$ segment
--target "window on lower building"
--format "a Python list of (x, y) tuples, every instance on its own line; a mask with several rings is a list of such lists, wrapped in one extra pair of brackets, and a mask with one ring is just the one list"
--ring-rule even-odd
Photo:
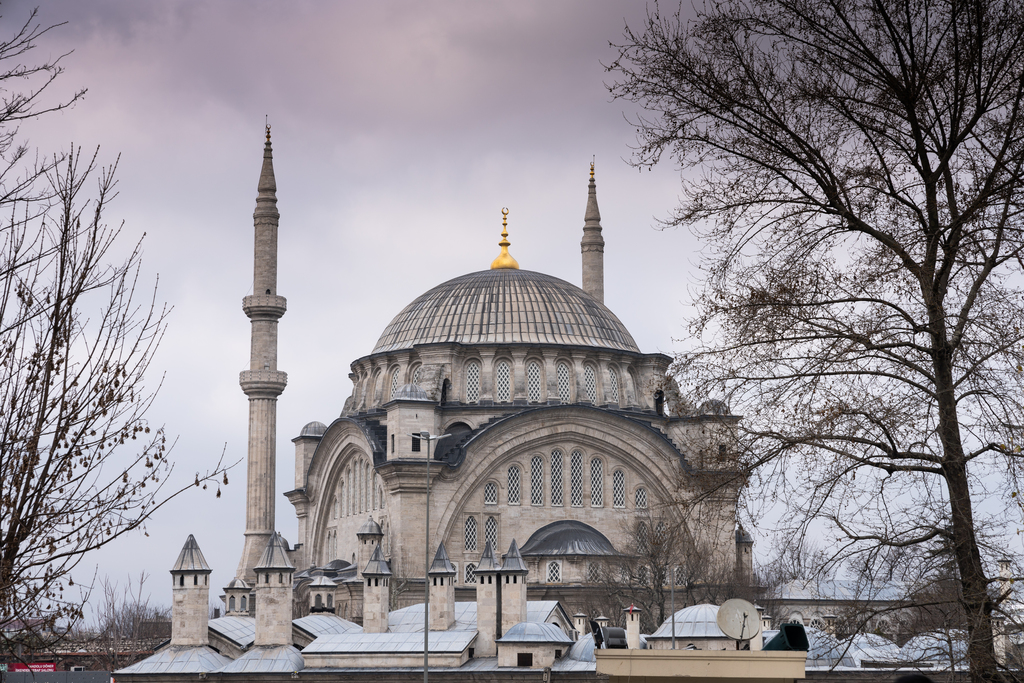
[(616, 405), (619, 404), (619, 384), (617, 372), (613, 368), (609, 368), (609, 388), (611, 396), (611, 402)]
[(533, 667), (533, 653), (517, 653), (517, 667)]
[(536, 506), (543, 505), (544, 492), (543, 475), (543, 460), (539, 455), (531, 459), (531, 481), (530, 479), (531, 489), (530, 494), (531, 500), (531, 504)]
[(507, 493), (509, 505), (519, 505), (521, 496), (520, 492), (521, 476), (521, 472), (518, 466), (513, 465), (508, 470), (508, 491)]
[(593, 507), (603, 507), (603, 467), (600, 458), (593, 458), (591, 462), (591, 503)]
[(595, 583), (599, 582), (601, 577), (601, 572), (600, 563), (593, 562), (588, 565), (588, 575), (587, 573), (588, 582)]
[(484, 504), (489, 505), (496, 505), (498, 501), (498, 492), (497, 485), (492, 482), (487, 482), (484, 487)]
[(535, 403), (541, 401), (542, 394), (541, 387), (541, 373), (540, 364), (536, 361), (530, 361), (527, 365), (526, 369), (527, 381), (527, 390), (528, 400)]
[(464, 545), (465, 550), (470, 551), (475, 551), (477, 548), (477, 523), (475, 517), (470, 516), (466, 518), (465, 526)]
[(507, 402), (511, 401), (512, 393), (512, 389), (511, 366), (509, 362), (502, 360), (497, 363), (495, 371), (495, 399), (499, 402)]
[(593, 404), (597, 404), (597, 397), (596, 374), (592, 365), (586, 365), (584, 368), (584, 388), (588, 401)]
[(465, 374), (466, 384), (466, 403), (475, 403), (479, 401), (480, 385), (480, 364), (476, 361), (470, 361), (466, 366)]
[(646, 509), (648, 506), (648, 500), (646, 488), (642, 487), (636, 488), (635, 499), (635, 507), (638, 509)]
[(625, 508), (625, 476), (623, 470), (616, 470), (613, 474), (613, 506), (617, 508)]
[(551, 475), (551, 505), (556, 506), (562, 506), (563, 502), (563, 456), (561, 450), (552, 450), (550, 467)]
[(557, 363), (556, 372), (560, 403), (567, 404), (571, 402), (571, 372), (568, 364), (564, 362)]
[(390, 398), (394, 399), (398, 393), (400, 376), (400, 371), (396, 368), (393, 372), (391, 378), (391, 389)]
[(582, 507), (583, 503), (583, 454), (579, 451), (574, 451), (571, 456), (570, 461), (570, 493), (571, 505), (574, 507)]
[(561, 567), (559, 562), (555, 561), (549, 561), (547, 565), (546, 579), (548, 583), (561, 583)]
[(475, 574), (476, 565), (473, 563), (467, 563), (465, 567), (464, 584), (476, 584), (477, 580)]
[(493, 517), (488, 517), (485, 523), (485, 542), (490, 542), (493, 549), (494, 548), (498, 548), (498, 524), (496, 518), (492, 516)]

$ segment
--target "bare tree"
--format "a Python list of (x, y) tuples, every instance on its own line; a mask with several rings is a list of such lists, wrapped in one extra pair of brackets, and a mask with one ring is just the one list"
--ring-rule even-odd
[(611, 70), (618, 75), (611, 91), (652, 111), (638, 120), (637, 164), (655, 164), (667, 153), (684, 168), (682, 206), (667, 223), (694, 227), (708, 246), (694, 351), (678, 359), (679, 380), (700, 395), (726, 394), (748, 437), (745, 461), (763, 492), (780, 486), (797, 528), (822, 522), (844, 558), (870, 553), (879, 546), (908, 547), (939, 539), (956, 568), (958, 598), (966, 620), (972, 681), (1001, 680), (993, 648), (992, 556), (979, 539), (979, 528), (1002, 529), (1006, 516), (986, 516), (981, 504), (1007, 505), (1021, 472), (1020, 452), (1024, 357), (1021, 206), (1024, 195), (1024, 19), (1019, 1), (1003, 0), (729, 0), (701, 5), (692, 21), (653, 8), (641, 32), (628, 29)]
[[(137, 289), (141, 253), (138, 244), (124, 257), (114, 256), (120, 229), (107, 226), (103, 216), (115, 194), (115, 164), (105, 168), (76, 148), (43, 162), (30, 162), (26, 147), (16, 144), (16, 122), (69, 106), (84, 90), (67, 102), (46, 106), (39, 98), (61, 71), (57, 60), (26, 68), (21, 61), (48, 30), (37, 26), (34, 13), (13, 38), (0, 44), (0, 217), (0, 329), (0, 624), (17, 617), (37, 617), (15, 638), (47, 647), (83, 617), (82, 602), (67, 594), (73, 583), (72, 572), (85, 554), (143, 525), (149, 516), (170, 498), (193, 486), (228, 483), (221, 463), (172, 491), (162, 490), (170, 470), (164, 431), (150, 427), (144, 416), (155, 395), (144, 387), (144, 377), (162, 334), (166, 312), (149, 299), (139, 303)], [(10, 634), (0, 629), (0, 647)], [(11, 88), (25, 84), (25, 93)]]
[(107, 577), (101, 581), (98, 588), (102, 594), (99, 600), (94, 600), (93, 623), (89, 629), (80, 631), (78, 638), (92, 655), (94, 665), (98, 670), (113, 671), (129, 666), (147, 656), (156, 646), (170, 638), (171, 611), (167, 606), (152, 605), (144, 586), (149, 577), (143, 571), (134, 582), (130, 577), (122, 587)]

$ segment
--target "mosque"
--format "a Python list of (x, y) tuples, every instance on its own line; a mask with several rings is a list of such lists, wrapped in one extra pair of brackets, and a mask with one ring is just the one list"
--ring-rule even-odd
[(288, 305), (277, 289), (278, 210), (269, 126), (255, 209), (254, 288), (242, 306), (252, 325), (251, 359), (239, 382), (250, 403), (245, 544), (235, 577), (224, 590), (225, 617), (206, 621), (209, 568), (191, 536), (174, 568), (174, 635), (169, 649), (121, 674), (179, 671), (293, 671), (304, 667), (373, 666), (365, 652), (391, 653), (391, 665), (424, 647), (410, 632), (423, 629), (425, 592), (439, 659), (458, 668), (474, 657), (497, 657), (501, 666), (522, 654), (549, 667), (587, 631), (578, 609), (591, 589), (605, 580), (610, 563), (637, 557), (639, 547), (676, 529), (674, 539), (715, 558), (723, 582), (750, 576), (752, 540), (735, 524), (739, 479), (726, 433), (737, 419), (722, 402), (684, 398), (669, 374), (669, 356), (642, 352), (620, 320), (604, 305), (603, 236), (592, 164), (582, 234), (582, 288), (549, 275), (522, 269), (510, 252), (505, 210), (499, 252), (489, 268), (453, 278), (417, 297), (391, 320), (370, 352), (350, 364), (353, 389), (333, 423), (309, 422), (295, 438), (294, 488), (284, 493), (298, 517), (298, 538), (291, 544), (275, 530), (276, 404), (288, 381), (277, 365), (277, 329)]

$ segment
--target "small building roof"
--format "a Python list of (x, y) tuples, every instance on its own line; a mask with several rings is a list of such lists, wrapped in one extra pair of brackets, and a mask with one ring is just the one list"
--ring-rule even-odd
[(280, 533), (274, 532), (271, 536), (266, 548), (254, 568), (257, 570), (274, 569), (281, 570), (294, 570), (295, 568), (289, 559), (287, 553), (287, 545)]
[(183, 547), (171, 572), (208, 573), (212, 571), (205, 559), (193, 535), (190, 533)]
[(334, 588), (337, 584), (330, 578), (324, 575), (317, 575), (309, 585), (311, 589), (319, 587), (322, 588)]
[(443, 541), (439, 545), (436, 553), (427, 575), (456, 575), (457, 573), (450, 560)]
[(250, 590), (251, 586), (243, 579), (239, 577), (234, 577), (224, 589), (225, 590)]
[(527, 574), (528, 570), (522, 558), (517, 542), (513, 539), (507, 553), (504, 557), (501, 567), (501, 573), (506, 574)]
[[(719, 639), (730, 639), (717, 625), (718, 606), (709, 604), (698, 604), (678, 610), (675, 614), (675, 638), (696, 639), (714, 638)], [(649, 639), (663, 639), (672, 637), (672, 620), (670, 616), (652, 635), (648, 636)]]
[(194, 674), (210, 672), (220, 669), (231, 662), (230, 658), (224, 656), (207, 646), (169, 646), (151, 656), (128, 667), (118, 670), (114, 674)]
[(312, 614), (293, 620), (293, 626), (307, 633), (313, 639), (325, 635), (332, 635), (351, 632), (362, 632), (362, 627), (337, 615), (325, 613)]
[[(352, 632), (336, 635), (320, 636), (303, 650), (309, 654), (387, 654), (392, 655), (422, 653), (424, 644), (423, 635), (411, 632), (387, 633), (371, 633)], [(428, 642), (429, 652), (437, 654), (455, 654), (463, 652), (473, 641), (477, 635), (475, 631), (453, 631), (431, 632)]]
[(417, 384), (410, 383), (402, 386), (398, 390), (391, 398), (392, 401), (422, 401), (429, 402), (430, 399), (424, 390)]
[(573, 640), (556, 625), (543, 622), (520, 622), (508, 629), (503, 636), (494, 642), (501, 643), (544, 643), (573, 645)]
[(390, 576), (392, 573), (383, 557), (380, 546), (376, 546), (370, 559), (362, 573), (367, 576)]
[(208, 628), (234, 644), (240, 649), (244, 650), (254, 643), (255, 635), (255, 621), (254, 617), (230, 616), (208, 620)]
[(319, 438), (323, 436), (327, 428), (324, 423), (317, 421), (313, 421), (306, 424), (302, 429), (299, 435), (299, 438), (311, 437), (315, 438)]
[(242, 656), (220, 669), (220, 673), (274, 673), (295, 672), (303, 669), (305, 665), (304, 660), (298, 649), (291, 645), (282, 645), (280, 646), (256, 646), (243, 653)]

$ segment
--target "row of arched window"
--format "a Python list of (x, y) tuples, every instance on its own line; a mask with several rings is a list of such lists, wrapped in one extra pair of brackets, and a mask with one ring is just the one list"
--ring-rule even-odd
[[(528, 500), (532, 506), (544, 506), (547, 499), (551, 506), (564, 506), (564, 458), (562, 450), (554, 449), (546, 468), (543, 456), (534, 456), (531, 460), (528, 480), (524, 481), (524, 475), (518, 463), (511, 465), (507, 471), (506, 501), (508, 505), (521, 505), (524, 497), (524, 486), (528, 485)], [(592, 457), (587, 465), (583, 452), (574, 449), (569, 457), (568, 504), (573, 507), (583, 507), (585, 500), (585, 481), (589, 478), (590, 507), (603, 507), (605, 503), (605, 489), (604, 466), (602, 458)], [(627, 504), (626, 473), (619, 467), (612, 472), (612, 507), (625, 508)], [(484, 484), (483, 498), (485, 505), (498, 505), (498, 484), (492, 481)], [(638, 509), (645, 509), (649, 506), (646, 487), (640, 486), (633, 491), (633, 506)]]
[(347, 467), (343, 477), (338, 486), (338, 491), (332, 500), (331, 507), (331, 518), (335, 519), (382, 509), (386, 506), (382, 487), (376, 480), (375, 472), (368, 461), (358, 461)]
[(477, 551), (479, 546), (481, 550), (486, 542), (490, 542), (495, 551), (499, 552), (498, 537), (498, 522), (495, 516), (488, 516), (484, 524), (483, 542), (480, 542), (477, 520), (475, 516), (467, 516), (464, 527), (464, 549), (467, 551)]
[[(513, 363), (507, 359), (498, 359), (493, 366), (494, 387), (493, 400), (499, 403), (512, 402), (514, 395)], [(525, 365), (525, 383), (528, 402), (537, 403), (546, 400), (544, 393), (543, 364), (538, 360), (528, 360)], [(556, 364), (556, 382), (559, 402), (568, 404), (574, 401), (574, 374), (569, 362), (559, 360)], [(481, 362), (477, 360), (469, 360), (464, 367), (465, 384), (464, 391), (464, 400), (468, 403), (477, 403), (481, 398)], [(588, 363), (583, 366), (583, 381), (582, 394), (575, 397), (575, 400), (598, 404), (601, 396), (598, 383), (598, 371), (594, 365)], [(606, 380), (610, 403), (617, 404), (620, 400), (620, 384), (619, 375), (615, 368), (609, 367)]]

